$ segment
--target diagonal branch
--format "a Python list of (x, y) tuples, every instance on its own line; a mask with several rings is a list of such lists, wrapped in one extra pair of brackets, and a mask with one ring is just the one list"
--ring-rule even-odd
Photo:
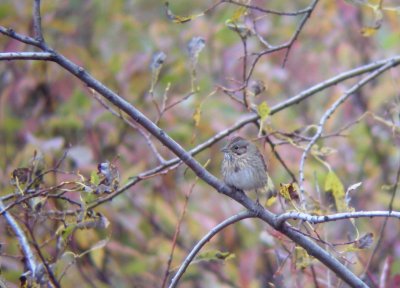
[(28, 268), (30, 272), (33, 279), (35, 279), (38, 265), (36, 262), (37, 261), (34, 254), (30, 247), (26, 236), (24, 232), (10, 213), (6, 211), (4, 211), (5, 207), (2, 201), (0, 201), (0, 210), (5, 212), (2, 213), (8, 223), (15, 234), (17, 238), (22, 250), (26, 260), (26, 265)]
[(300, 33), (305, 25), (307, 21), (310, 17), (316, 6), (318, 2), (318, 0), (314, 0), (312, 4), (310, 6), (308, 10), (303, 17), (297, 29), (292, 37), (288, 43), (288, 47), (287, 47), (283, 62), (282, 67), (284, 67), (287, 62), (290, 51), (292, 47), (296, 41)]
[(267, 49), (257, 53), (255, 53), (256, 56), (251, 65), (250, 70), (247, 77), (247, 83), (252, 75), (256, 65), (260, 59), (264, 56), (284, 49), (286, 50), (282, 66), (283, 68), (288, 60), (288, 56), (292, 47), (300, 34), (304, 26), (314, 10), (319, 0), (314, 0), (309, 7), (303, 10), (301, 14), (305, 14), (300, 22), (300, 23), (295, 32), (289, 41), (280, 45), (276, 46), (272, 46), (265, 41), (256, 33), (261, 42), (268, 47)]
[(14, 30), (10, 28), (6, 28), (2, 26), (0, 26), (0, 33), (1, 33), (10, 37), (23, 43), (27, 44), (40, 48), (40, 42), (31, 37), (23, 35), (20, 34), (15, 32)]

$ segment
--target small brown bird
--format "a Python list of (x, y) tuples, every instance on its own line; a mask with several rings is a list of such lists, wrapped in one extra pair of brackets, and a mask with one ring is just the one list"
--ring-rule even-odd
[(268, 180), (267, 167), (262, 155), (256, 146), (256, 145), (241, 137), (235, 137), (221, 150), (224, 154), (224, 158), (222, 162), (221, 171), (224, 181), (228, 185), (237, 189), (246, 191), (255, 190), (257, 194), (257, 203), (259, 199), (258, 191), (267, 189)]

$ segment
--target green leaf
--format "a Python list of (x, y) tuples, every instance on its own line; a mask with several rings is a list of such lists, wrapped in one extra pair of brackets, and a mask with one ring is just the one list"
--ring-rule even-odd
[(177, 23), (182, 24), (190, 21), (193, 20), (193, 19), (204, 15), (204, 13), (202, 13), (195, 15), (183, 16), (175, 15), (171, 10), (169, 7), (169, 2), (165, 2), (165, 8), (166, 14), (168, 19), (175, 23)]
[(257, 106), (257, 110), (258, 114), (260, 117), (260, 123), (259, 136), (261, 136), (263, 128), (264, 128), (264, 122), (268, 117), (270, 114), (270, 108), (266, 101), (263, 101), (262, 103)]
[(69, 236), (74, 232), (76, 228), (76, 224), (70, 224), (70, 225), (64, 228), (64, 227), (60, 228), (55, 232), (57, 233), (55, 234), (60, 235), (61, 233), (63, 241), (66, 241)]
[(212, 250), (199, 254), (196, 258), (196, 262), (201, 261), (205, 261), (222, 260), (224, 261), (233, 259), (234, 257), (235, 259), (235, 254), (234, 254), (230, 252), (222, 252), (218, 250)]
[(90, 183), (96, 186), (99, 185), (100, 181), (100, 178), (97, 172), (96, 171), (92, 171), (91, 174), (90, 179)]
[(324, 187), (326, 192), (331, 192), (334, 198), (337, 211), (340, 212), (344, 212), (348, 210), (345, 199), (345, 191), (344, 186), (341, 181), (338, 177), (333, 171), (329, 171), (325, 180), (325, 187)]
[(233, 15), (229, 20), (229, 21), (234, 22), (238, 22), (243, 15), (244, 17), (247, 13), (248, 9), (247, 7), (240, 6), (242, 7), (238, 7), (235, 11)]
[(261, 120), (261, 121), (265, 121), (270, 114), (270, 108), (266, 102), (267, 101), (263, 101), (262, 103), (257, 106), (258, 115), (260, 116)]
[(305, 249), (299, 246), (296, 246), (295, 249), (296, 268), (297, 269), (304, 269), (308, 267), (311, 263), (312, 259), (308, 254)]
[(85, 192), (81, 194), (84, 194), (82, 195), (81, 195), (85, 204), (88, 204), (93, 202), (98, 198), (95, 194), (90, 192), (86, 193)]
[(281, 182), (280, 186), (279, 193), (285, 200), (290, 201), (291, 199), (291, 198), (289, 191), (289, 185), (292, 185), (290, 184), (282, 184)]
[(201, 117), (201, 112), (202, 114), (201, 110), (202, 106), (201, 104), (203, 103), (199, 103), (196, 107), (193, 116), (194, 123), (196, 128), (198, 128), (198, 127), (200, 123)]
[(151, 77), (151, 84), (150, 93), (153, 94), (154, 90), (155, 87), (158, 81), (160, 72), (167, 57), (167, 56), (164, 52), (160, 51), (159, 51), (153, 55), (150, 67), (151, 69), (152, 76)]

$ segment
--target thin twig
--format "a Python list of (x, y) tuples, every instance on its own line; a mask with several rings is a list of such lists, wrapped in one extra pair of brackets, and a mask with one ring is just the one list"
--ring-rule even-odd
[(191, 92), (189, 93), (180, 99), (170, 104), (165, 107), (164, 112), (170, 109), (179, 104), (188, 99), (192, 96), (196, 94), (196, 92)]
[(5, 207), (2, 201), (0, 201), (0, 210), (5, 212), (2, 213), (2, 214), (11, 228), (14, 232), (22, 249), (26, 263), (27, 266), (31, 273), (31, 276), (35, 279), (36, 275), (36, 271), (38, 266), (37, 261), (30, 246), (29, 245), (27, 238), (24, 232), (20, 227), (14, 218), (10, 213), (5, 210)]
[(59, 282), (56, 278), (56, 277), (49, 264), (45, 258), (36, 240), (34, 233), (30, 227), (26, 225), (30, 234), (32, 240), (31, 242), (43, 264), (49, 277), (51, 283), (56, 287), (61, 287), (60, 283)]
[(297, 182), (296, 176), (294, 174), (289, 168), (278, 152), (275, 148), (277, 145), (274, 143), (272, 141), (268, 135), (264, 137), (270, 146), (272, 151), (277, 159), (281, 164), (287, 172), (292, 179), (292, 182)]
[(285, 67), (285, 65), (287, 62), (290, 51), (293, 45), (297, 39), (300, 33), (307, 21), (310, 17), (316, 6), (319, 0), (314, 0), (303, 17), (296, 31), (293, 35), (288, 44), (282, 65), (282, 67)]
[(297, 11), (291, 12), (278, 11), (269, 9), (265, 9), (258, 6), (250, 5), (232, 0), (224, 0), (221, 2), (230, 3), (239, 6), (248, 8), (249, 9), (254, 10), (268, 14), (272, 14), (282, 16), (296, 16), (304, 14), (309, 12), (310, 8), (310, 7), (303, 9)]
[(4, 206), (3, 202), (1, 202), (0, 213), (0, 215), (5, 215), (7, 212), (9, 210), (15, 206), (32, 198), (40, 196), (45, 196), (52, 191), (58, 189), (66, 184), (67, 184), (67, 182), (64, 182), (52, 187), (42, 189), (32, 193), (30, 193), (18, 198), (18, 199), (11, 203), (6, 206)]
[(138, 131), (144, 138), (149, 147), (153, 153), (154, 155), (160, 163), (160, 164), (164, 164), (166, 162), (165, 160), (158, 151), (155, 145), (151, 140), (150, 136), (139, 126), (135, 124), (128, 119), (127, 119), (120, 113), (116, 111), (107, 103), (102, 99), (93, 91), (92, 92), (96, 100), (106, 109), (112, 114), (117, 117), (124, 121), (127, 125)]
[(339, 213), (328, 215), (323, 215), (319, 216), (295, 211), (284, 213), (276, 216), (275, 220), (275, 224), (278, 227), (286, 221), (290, 219), (295, 220), (300, 220), (314, 224), (323, 223), (341, 220), (348, 219), (362, 218), (383, 217), (387, 217), (396, 218), (400, 219), (400, 211), (367, 211), (347, 212)]
[[(371, 254), (364, 269), (364, 274), (368, 271), (371, 263), (378, 250), (382, 240), (385, 230), (389, 217), (388, 217), (386, 218), (385, 218), (384, 222), (380, 230), (379, 235), (377, 239), (378, 239), (372, 253)], [(397, 172), (396, 178), (393, 187), (391, 198), (390, 200), (388, 210), (389, 208), (389, 214), (391, 214), (393, 209), (393, 205), (400, 179), (400, 162), (398, 167)]]
[(244, 102), (243, 101), (243, 100), (236, 98), (236, 96), (230, 91), (223, 88), (225, 87), (218, 87), (218, 89), (223, 90), (221, 91), (225, 94), (231, 99), (241, 105), (245, 106)]
[(42, 29), (41, 24), (40, 1), (41, 2), (40, 0), (34, 0), (33, 11), (33, 21), (34, 33), (34, 37), (39, 43), (43, 43), (44, 41)]
[[(283, 44), (276, 46), (272, 46), (268, 44), (270, 43), (265, 43), (261, 40), (262, 43), (267, 46), (267, 49), (257, 53), (255, 53), (256, 56), (252, 64), (247, 77), (248, 82), (251, 77), (256, 65), (261, 58), (261, 57), (281, 50), (286, 49), (285, 55), (283, 60), (282, 67), (284, 67), (287, 61), (290, 50), (294, 43), (297, 39), (302, 29), (313, 11), (315, 7), (319, 0), (314, 0), (310, 7), (306, 8), (302, 14), (306, 13), (300, 23), (295, 32), (289, 41)], [(259, 36), (258, 37), (259, 39), (263, 39)]]
[(28, 193), (33, 185), (36, 183), (46, 175), (52, 173), (56, 173), (60, 171), (58, 170), (60, 166), (65, 159), (68, 153), (68, 148), (63, 154), (61, 158), (57, 161), (56, 165), (51, 169), (49, 169), (35, 176), (28, 184), (24, 190), (24, 194)]
[(181, 215), (177, 225), (176, 226), (175, 232), (172, 241), (172, 245), (168, 261), (167, 260), (167, 265), (163, 281), (161, 287), (164, 288), (167, 282), (169, 274), (170, 274), (170, 269), (175, 249), (180, 231), (181, 225), (183, 221), (186, 211), (190, 196), (192, 193), (197, 181), (197, 178), (196, 180), (191, 186), (188, 192), (186, 193)]
[(313, 263), (312, 265), (311, 263), (310, 268), (312, 275), (313, 280), (315, 288), (319, 288), (319, 286), (318, 282), (317, 277)]
[(0, 53), (0, 60), (39, 60), (52, 61), (54, 56), (52, 53), (46, 52), (2, 52), (4, 53)]
[(160, 171), (156, 172), (152, 174), (142, 173), (135, 177), (131, 177), (127, 184), (126, 184), (113, 193), (112, 193), (93, 202), (88, 205), (87, 210), (93, 209), (99, 206), (104, 203), (106, 203), (110, 201), (127, 190), (141, 181), (145, 179), (151, 178), (160, 175), (164, 175), (175, 169), (183, 163), (181, 162), (177, 162), (179, 163), (172, 166), (169, 166), (166, 168)]
[(305, 205), (304, 190), (304, 169), (305, 161), (312, 147), (320, 137), (322, 134), (324, 126), (327, 121), (340, 105), (344, 103), (351, 95), (362, 87), (369, 82), (387, 70), (395, 66), (397, 62), (393, 61), (390, 61), (375, 71), (371, 73), (349, 89), (338, 99), (334, 103), (324, 114), (319, 122), (317, 131), (310, 142), (309, 142), (302, 155), (299, 170), (299, 174), (300, 200), (303, 207)]
[[(131, 202), (134, 208), (150, 223), (155, 230), (163, 235), (167, 239), (172, 241), (174, 236), (169, 233), (163, 224), (159, 223), (155, 218), (150, 215), (149, 211), (136, 201), (133, 199)], [(212, 263), (204, 263), (204, 268), (210, 272), (215, 274), (217, 278), (229, 286), (227, 287), (232, 287), (232, 288), (236, 287), (235, 283), (229, 278), (222, 274), (219, 270), (213, 269)], [(177, 238), (176, 243), (181, 249), (186, 250), (188, 249), (184, 243), (184, 242)]]
[(239, 33), (240, 38), (243, 46), (243, 63), (242, 74), (243, 88), (244, 86), (242, 93), (243, 91), (243, 101), (246, 108), (249, 109), (250, 105), (248, 98), (247, 90), (248, 84), (248, 78), (246, 77), (247, 73), (247, 60), (248, 56), (247, 47), (247, 35), (242, 35)]
[(250, 211), (245, 211), (230, 217), (219, 224), (210, 230), (192, 249), (181, 265), (177, 272), (174, 276), (168, 288), (172, 288), (176, 287), (180, 279), (187, 268), (201, 249), (211, 238), (217, 234), (226, 227), (244, 219), (256, 217), (254, 213)]
[(32, 45), (36, 47), (41, 48), (41, 43), (33, 38), (28, 36), (23, 35), (15, 32), (14, 30), (10, 28), (6, 28), (2, 26), (0, 26), (0, 33), (1, 33), (26, 44)]

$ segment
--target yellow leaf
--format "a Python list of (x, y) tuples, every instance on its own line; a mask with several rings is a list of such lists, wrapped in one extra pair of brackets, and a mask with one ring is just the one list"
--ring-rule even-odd
[(308, 267), (311, 263), (311, 258), (308, 254), (305, 249), (299, 246), (296, 246), (295, 249), (295, 258), (296, 268), (299, 269), (304, 269)]
[(271, 206), (276, 203), (277, 199), (277, 197), (275, 196), (270, 197), (265, 203), (265, 206), (269, 207), (270, 206)]
[(265, 100), (264, 102), (263, 102), (257, 106), (258, 115), (260, 116), (262, 122), (263, 121), (270, 115), (270, 108), (266, 102)]
[(367, 37), (373, 36), (377, 31), (377, 29), (373, 27), (363, 27), (361, 30), (361, 32), (362, 36)]
[(245, 7), (240, 7), (236, 9), (233, 15), (229, 20), (233, 22), (235, 22), (239, 21), (241, 17), (247, 13), (247, 8)]
[(202, 253), (200, 253), (196, 258), (196, 262), (201, 261), (205, 261), (220, 260), (227, 261), (225, 260), (230, 260), (235, 258), (235, 254), (234, 254), (230, 252), (224, 252), (217, 250), (212, 250)]
[(361, 33), (364, 37), (369, 37), (374, 35), (381, 26), (383, 19), (383, 14), (381, 5), (376, 5), (368, 4), (368, 7), (372, 9), (373, 14), (374, 22), (371, 27), (366, 27), (362, 28)]
[(100, 270), (103, 265), (103, 264), (106, 259), (106, 253), (105, 249), (100, 249), (103, 248), (105, 246), (106, 242), (104, 243), (105, 244), (101, 243), (102, 247), (97, 248), (98, 244), (93, 247), (96, 247), (94, 250), (92, 246), (92, 248), (90, 254), (91, 259), (93, 260), (93, 264)]
[(100, 181), (100, 179), (99, 175), (96, 171), (92, 171), (90, 178), (90, 183), (94, 185), (98, 185)]
[(173, 14), (173, 13), (169, 8), (169, 2), (165, 2), (166, 16), (167, 14), (168, 20), (169, 18), (172, 22), (182, 24), (190, 21), (197, 17), (205, 15), (203, 14), (205, 13), (201, 13), (197, 15), (184, 16), (180, 16)]
[(333, 171), (329, 171), (325, 180), (325, 187), (324, 187), (326, 192), (331, 192), (334, 198), (335, 203), (337, 211), (340, 212), (344, 212), (348, 210), (345, 199), (345, 191), (344, 187), (342, 183), (335, 173)]
[(259, 136), (263, 135), (262, 134), (262, 133), (264, 126), (264, 122), (268, 117), (270, 113), (270, 108), (266, 102), (265, 100), (264, 102), (263, 102), (257, 106), (257, 110), (259, 117), (260, 115), (260, 119)]
[(286, 201), (287, 202), (291, 204), (296, 211), (300, 211), (295, 202), (299, 200), (298, 189), (297, 185), (293, 183), (288, 183), (290, 184), (280, 184), (279, 193)]
[(195, 125), (195, 127), (198, 127), (199, 124), (201, 119), (201, 105), (198, 105), (195, 110), (194, 115), (193, 113), (193, 118)]
[(280, 184), (279, 194), (286, 200), (290, 201), (291, 199), (289, 192), (289, 185), (291, 184)]
[(311, 154), (315, 156), (328, 156), (337, 152), (336, 150), (330, 147), (328, 147), (324, 146), (320, 148), (317, 144), (314, 144), (311, 149)]

